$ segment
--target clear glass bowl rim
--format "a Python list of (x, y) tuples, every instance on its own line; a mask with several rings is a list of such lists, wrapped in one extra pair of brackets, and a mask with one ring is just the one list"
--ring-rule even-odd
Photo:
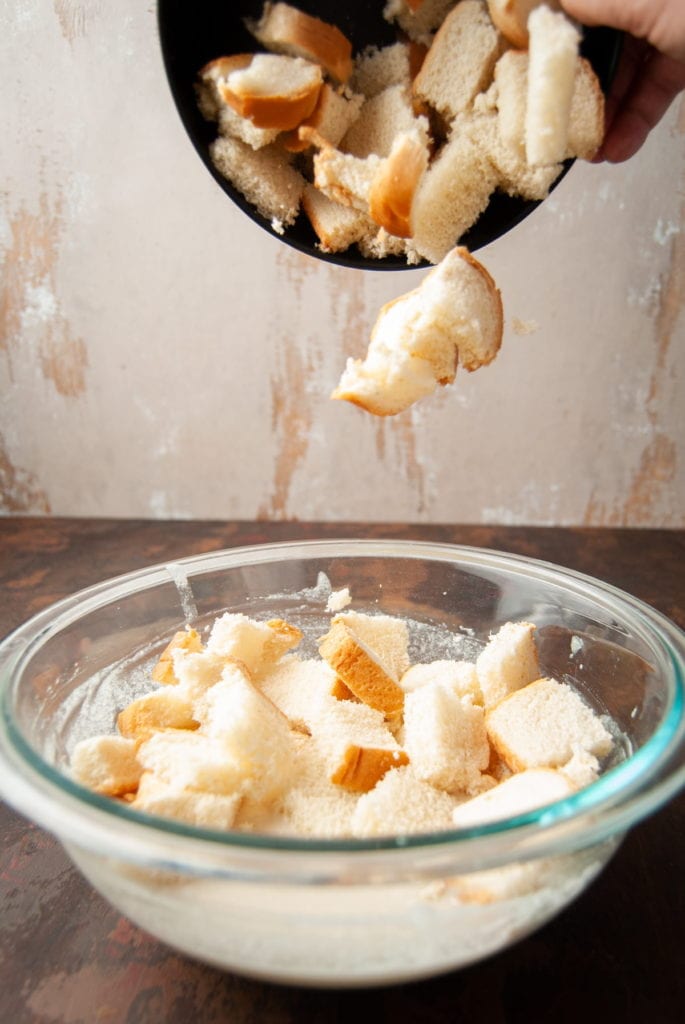
[[(570, 851), (620, 834), (669, 800), (685, 783), (685, 633), (656, 609), (623, 591), (590, 576), (541, 560), (492, 549), (426, 541), (342, 538), (329, 540), (288, 541), (223, 549), (144, 567), (83, 589), (37, 613), (0, 642), (0, 794), (20, 812), (56, 834), (61, 840), (137, 863), (188, 872), (289, 879), (295, 875), (319, 882), (349, 871), (352, 863), (364, 874), (380, 866), (442, 874), (448, 861), (452, 870), (466, 870)], [(134, 592), (170, 581), (169, 565), (181, 566), (189, 578), (203, 573), (261, 563), (355, 556), (447, 561), (464, 566), (518, 574), (564, 588), (609, 608), (659, 652), (672, 672), (668, 705), (661, 724), (643, 747), (592, 784), (569, 797), (529, 813), (472, 828), (376, 839), (319, 840), (206, 830), (167, 819), (145, 815), (85, 789), (46, 762), (30, 746), (14, 724), (11, 708), (12, 686), (36, 647), (85, 613)]]

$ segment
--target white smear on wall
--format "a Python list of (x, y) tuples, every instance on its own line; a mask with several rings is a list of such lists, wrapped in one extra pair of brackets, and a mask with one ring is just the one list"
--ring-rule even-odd
[(38, 285), (27, 284), (25, 288), (25, 303), (21, 313), (21, 325), (23, 329), (47, 323), (56, 316), (58, 307), (57, 300), (48, 283), (44, 281)]
[(641, 289), (637, 289), (633, 287), (629, 288), (627, 294), (628, 305), (649, 311), (657, 305), (661, 294), (661, 282), (658, 278), (647, 282), (645, 287)]
[(664, 222), (660, 217), (656, 224), (654, 232), (654, 241), (659, 245), (663, 246), (667, 244), (672, 237), (680, 233), (680, 228), (677, 223), (670, 221)]

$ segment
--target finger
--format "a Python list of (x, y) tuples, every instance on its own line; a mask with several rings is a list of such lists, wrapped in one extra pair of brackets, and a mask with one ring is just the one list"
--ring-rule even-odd
[(624, 39), (617, 68), (606, 99), (605, 110), (605, 123), (607, 133), (610, 128), (617, 110), (622, 105), (636, 78), (642, 72), (647, 56), (652, 54), (652, 47), (643, 40), (639, 40), (628, 35)]
[(561, 5), (569, 16), (588, 26), (607, 25), (645, 40), (674, 59), (685, 60), (685, 4), (671, 0), (579, 0), (561, 0)]
[(685, 86), (685, 66), (653, 50), (644, 63), (641, 70), (614, 115), (598, 157), (611, 162), (621, 162), (631, 157), (641, 146), (652, 129), (663, 117), (675, 97)]

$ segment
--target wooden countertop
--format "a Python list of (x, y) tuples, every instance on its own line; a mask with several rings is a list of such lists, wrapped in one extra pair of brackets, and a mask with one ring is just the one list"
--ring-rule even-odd
[[(520, 1024), (609, 1021), (667, 1024), (683, 1019), (685, 1000), (685, 792), (632, 830), (608, 867), (586, 893), (548, 925), (510, 949), (475, 966), (428, 981), (364, 991), (321, 991), (273, 986), (221, 972), (180, 956), (137, 929), (102, 900), (71, 866), (57, 841), (0, 804), (0, 1023), (5, 1024), (117, 1024), (218, 1024), (339, 1022), (368, 1013), (374, 1022), (476, 1021), (480, 1024)], [(0, 637), (51, 602), (90, 584), (145, 565), (221, 548), (274, 541), (357, 536), (425, 539), (512, 551), (563, 565), (603, 579), (643, 599), (685, 627), (685, 531), (457, 526), (156, 521), (0, 518)]]

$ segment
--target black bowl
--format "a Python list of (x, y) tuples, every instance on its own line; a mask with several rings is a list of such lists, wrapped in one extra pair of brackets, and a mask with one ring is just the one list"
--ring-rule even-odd
[[(304, 213), (281, 236), (214, 167), (208, 150), (216, 135), (216, 125), (205, 120), (198, 109), (194, 87), (199, 69), (212, 59), (232, 53), (257, 50), (260, 46), (244, 26), (245, 17), (258, 18), (263, 8), (263, 0), (194, 0), (158, 0), (157, 9), (159, 34), (163, 59), (172, 95), (187, 133), (208, 170), (223, 190), (250, 218), (276, 238), (313, 257), (352, 268), (382, 270), (410, 269), (403, 257), (388, 257), (382, 260), (366, 258), (354, 246), (342, 253), (322, 253), (317, 247), (317, 238)], [(372, 44), (381, 46), (397, 41), (397, 29), (382, 18), (383, 3), (370, 0), (348, 0), (343, 4), (321, 0), (295, 0), (293, 5), (337, 26), (352, 42), (355, 53)], [(531, 213), (540, 203), (515, 198), (496, 192), (480, 218), (458, 242), (474, 252), (509, 231)], [(621, 33), (605, 28), (586, 29), (582, 51), (592, 64), (605, 92), (613, 77), (621, 47)], [(567, 173), (574, 161), (568, 160), (556, 184)]]

